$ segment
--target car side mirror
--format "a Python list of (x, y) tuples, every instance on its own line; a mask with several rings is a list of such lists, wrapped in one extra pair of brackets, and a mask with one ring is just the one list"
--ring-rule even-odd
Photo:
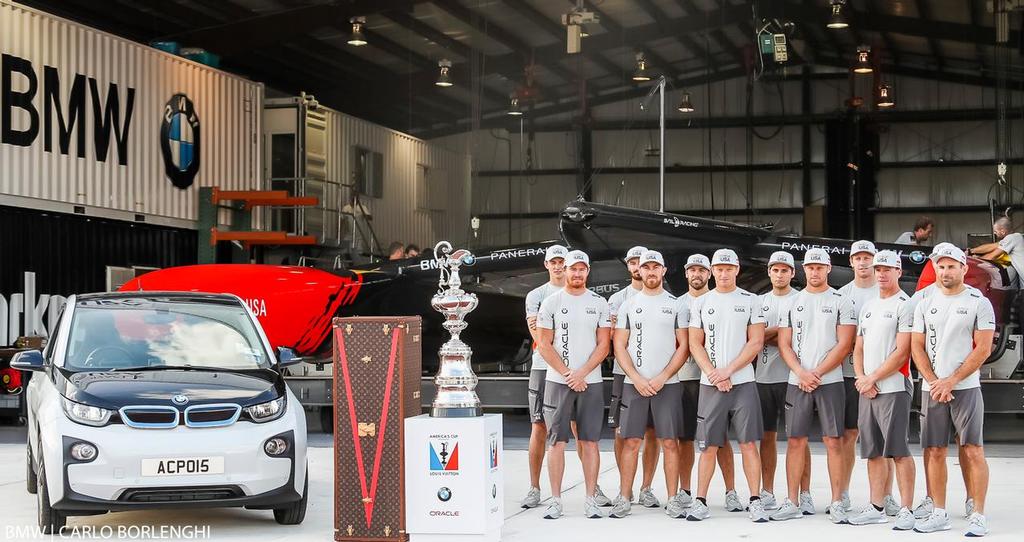
[(44, 370), (44, 359), (40, 350), (26, 350), (16, 353), (13, 357), (10, 363), (10, 367), (16, 369), (26, 371), (40, 371)]
[(285, 347), (278, 347), (277, 350), (278, 363), (279, 367), (286, 367), (299, 364), (304, 360), (297, 355), (293, 349)]

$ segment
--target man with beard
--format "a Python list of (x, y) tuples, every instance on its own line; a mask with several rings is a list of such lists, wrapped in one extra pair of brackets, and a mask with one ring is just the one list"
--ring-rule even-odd
[(973, 249), (968, 249), (966, 253), (987, 260), (996, 260), (1005, 256), (1009, 258), (1016, 275), (1011, 282), (1019, 288), (1024, 276), (1024, 235), (1012, 231), (1012, 224), (1009, 218), (1001, 217), (993, 223), (993, 234), (998, 242), (981, 245)]
[[(760, 445), (760, 456), (762, 464), (762, 490), (760, 494), (765, 510), (775, 510), (779, 508), (774, 492), (774, 481), (777, 464), (777, 435), (779, 418), (785, 415), (786, 395), (790, 370), (780, 355), (777, 341), (780, 315), (788, 311), (791, 301), (798, 291), (790, 286), (795, 272), (795, 264), (792, 255), (784, 251), (777, 251), (771, 255), (768, 264), (768, 275), (773, 289), (760, 297), (760, 303), (766, 326), (764, 345), (760, 354), (755, 374), (762, 413), (764, 432)], [(806, 469), (800, 483), (799, 507), (804, 515), (815, 514), (814, 504), (809, 491), (810, 457), (808, 448)]]
[(561, 485), (565, 467), (564, 450), (571, 435), (570, 420), (575, 420), (577, 446), (581, 449), (586, 493), (583, 513), (589, 518), (602, 518), (596, 496), (600, 460), (598, 446), (603, 424), (604, 396), (600, 365), (609, 353), (611, 328), (607, 302), (599, 295), (585, 288), (590, 269), (589, 257), (583, 251), (573, 250), (566, 257), (569, 278), (565, 288), (547, 297), (542, 303), (537, 319), (540, 336), (538, 350), (547, 363), (544, 411), (550, 449), (548, 456), (548, 469), (553, 498), (544, 516), (548, 519), (556, 519), (562, 516)]
[[(682, 394), (682, 410), (683, 420), (680, 432), (680, 502), (687, 507), (692, 505), (692, 488), (691, 483), (696, 455), (694, 444), (697, 427), (697, 411), (699, 402), (701, 370), (691, 354), (678, 373)], [(709, 259), (700, 253), (689, 256), (684, 270), (688, 285), (688, 292), (678, 298), (680, 320), (688, 327), (690, 312), (695, 300), (709, 291), (708, 283), (711, 275), (711, 267)], [(718, 464), (722, 471), (726, 489), (725, 509), (730, 512), (743, 512), (745, 508), (735, 490), (734, 461), (733, 450), (728, 440), (718, 451)]]
[(892, 493), (885, 486), (888, 477), (889, 463), (894, 461), (899, 480), (900, 493), (903, 506), (897, 512), (895, 530), (910, 530), (916, 522), (911, 509), (914, 490), (915, 466), (909, 450), (908, 437), (913, 384), (909, 379), (910, 334), (913, 324), (913, 312), (907, 295), (900, 289), (901, 260), (894, 251), (880, 251), (873, 257), (873, 265), (880, 296), (867, 301), (860, 311), (858, 331), (854, 353), (857, 391), (861, 394), (859, 418), (862, 457), (867, 458), (870, 489), (870, 504), (859, 513), (850, 517), (849, 521), (853, 526), (888, 522), (884, 501)]
[(950, 245), (936, 249), (931, 256), (937, 279), (935, 292), (920, 301), (915, 308), (912, 342), (912, 355), (915, 364), (922, 376), (921, 437), (929, 493), (934, 504), (930, 515), (916, 522), (914, 530), (918, 532), (933, 532), (951, 529), (945, 506), (947, 475), (946, 453), (951, 434), (951, 425), (955, 430), (965, 459), (960, 468), (970, 472), (967, 493), (974, 501), (973, 511), (968, 519), (967, 536), (983, 536), (988, 533), (984, 510), (989, 478), (983, 447), (984, 404), (980, 386), (979, 368), (991, 353), (995, 322), (994, 312), (989, 300), (976, 291), (968, 290), (963, 283), (967, 268), (966, 255), (957, 247)]
[(663, 280), (666, 271), (662, 254), (648, 249), (639, 259), (640, 272), (644, 285), (643, 290), (624, 302), (619, 311), (614, 336), (615, 358), (626, 373), (620, 408), (620, 432), (625, 440), (620, 473), (620, 494), (613, 502), (611, 517), (622, 518), (630, 513), (630, 502), (623, 496), (631, 489), (637, 466), (637, 457), (642, 438), (648, 426), (652, 425), (664, 451), (664, 467), (668, 500), (666, 512), (670, 517), (680, 518), (685, 516), (685, 508), (678, 499), (678, 431), (681, 424), (681, 398), (677, 373), (688, 355), (687, 330), (679, 325), (676, 298), (663, 289)]
[[(563, 245), (552, 245), (546, 250), (544, 266), (548, 272), (549, 281), (529, 292), (526, 298), (526, 320), (534, 345), (528, 389), (528, 405), (532, 424), (528, 455), (531, 486), (527, 494), (521, 501), (521, 508), (533, 508), (539, 506), (541, 499), (540, 488), (540, 475), (546, 449), (547, 430), (543, 414), (543, 403), (547, 363), (536, 349), (540, 337), (536, 322), (541, 304), (546, 297), (562, 289), (565, 285), (565, 261), (568, 251)], [(607, 506), (611, 502), (598, 488), (596, 498), (600, 506)], [(577, 452), (582, 462), (582, 449), (578, 448)]]
[(698, 410), (697, 445), (701, 452), (698, 470), (698, 496), (687, 517), (691, 521), (701, 521), (711, 516), (706, 499), (711, 479), (714, 473), (717, 453), (727, 440), (730, 421), (736, 434), (743, 460), (743, 466), (750, 492), (749, 517), (754, 522), (767, 522), (768, 518), (760, 499), (761, 467), (757, 444), (763, 433), (763, 423), (752, 364), (763, 346), (764, 319), (756, 296), (736, 286), (736, 278), (739, 273), (739, 260), (735, 252), (729, 249), (718, 249), (712, 259), (712, 269), (716, 282), (716, 288), (697, 299), (691, 308), (690, 329), (690, 349), (702, 372)]
[[(857, 389), (852, 354), (844, 360), (842, 367), (845, 391), (845, 405), (843, 447), (845, 466), (842, 488), (842, 503), (847, 512), (851, 511), (849, 488), (856, 459), (856, 445), (858, 434), (858, 418), (860, 394)], [(873, 258), (877, 251), (873, 243), (866, 240), (860, 240), (851, 244), (849, 260), (855, 279), (839, 289), (839, 293), (852, 300), (858, 319), (862, 314), (862, 309), (868, 301), (879, 297), (879, 288), (875, 281), (875, 272), (873, 266)], [(895, 467), (894, 463), (887, 461), (888, 466), (884, 504), (886, 516), (895, 516), (901, 508), (892, 495)]]
[(809, 434), (816, 412), (827, 454), (829, 476), (832, 493), (828, 513), (833, 523), (845, 523), (848, 512), (841, 502), (844, 463), (841, 440), (844, 430), (845, 395), (841, 364), (852, 347), (857, 322), (855, 310), (851, 301), (829, 286), (827, 280), (831, 267), (829, 254), (820, 248), (811, 248), (805, 254), (803, 264), (807, 286), (795, 296), (788, 311), (780, 318), (778, 339), (780, 354), (791, 370), (787, 392), (787, 479), (789, 496), (772, 516), (773, 520), (800, 519), (803, 515), (794, 503), (797, 499), (800, 481), (804, 474)]
[[(642, 451), (643, 479), (638, 502), (644, 507), (653, 508), (660, 508), (660, 503), (651, 488), (658, 461), (659, 448), (653, 427), (649, 427), (645, 433)], [(631, 279), (630, 285), (612, 295), (608, 300), (611, 323), (613, 328), (617, 320), (618, 311), (622, 303), (643, 289), (643, 282), (639, 273), (639, 259), (648, 248), (636, 245), (627, 252), (625, 260)], [(617, 361), (613, 366), (613, 380), (609, 413), (609, 426), (615, 429), (614, 453), (617, 467), (622, 470), (621, 458), (624, 440), (618, 430), (620, 411), (619, 407), (625, 380), (625, 373)], [(632, 483), (628, 493), (623, 496), (633, 502)]]

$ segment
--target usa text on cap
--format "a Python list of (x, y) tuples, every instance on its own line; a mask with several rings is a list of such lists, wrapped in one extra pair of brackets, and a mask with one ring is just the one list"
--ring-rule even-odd
[(850, 253), (851, 257), (856, 254), (864, 252), (869, 253), (873, 255), (877, 253), (876, 247), (874, 245), (871, 241), (864, 240), (855, 241), (851, 246)]
[(901, 269), (902, 267), (900, 258), (894, 251), (884, 250), (876, 253), (874, 256), (872, 266), (883, 266)]
[(820, 248), (812, 248), (806, 251), (803, 261), (803, 265), (816, 264), (831, 265), (830, 256), (826, 251)]
[(938, 263), (943, 258), (951, 258), (962, 264), (966, 264), (967, 262), (966, 254), (960, 249), (952, 244), (948, 244), (947, 246), (937, 246), (933, 251), (930, 257), (934, 263)]
[(719, 249), (713, 254), (712, 261), (712, 266), (717, 265), (728, 265), (739, 266), (739, 262), (737, 254), (732, 249)]
[(647, 250), (640, 258), (639, 263), (642, 267), (645, 263), (653, 262), (663, 266), (665, 265), (663, 257), (661, 253), (657, 251), (653, 250)]
[(589, 256), (585, 252), (578, 250), (573, 250), (568, 253), (566, 257), (566, 266), (569, 267), (577, 263), (584, 263), (589, 269), (590, 263)]
[(783, 251), (775, 251), (771, 256), (768, 263), (768, 267), (777, 264), (783, 264), (787, 265), (792, 268), (796, 268), (795, 267), (794, 259), (790, 253)]
[(688, 259), (684, 267), (684, 270), (694, 266), (699, 266), (704, 268), (710, 271), (710, 262), (706, 256), (702, 254), (692, 254)]
[(561, 245), (553, 245), (547, 248), (545, 257), (545, 261), (549, 261), (556, 258), (563, 258), (563, 259), (567, 256), (568, 250), (567, 248)]
[(639, 246), (634, 246), (628, 251), (624, 259), (628, 264), (628, 261), (634, 258), (640, 258), (644, 253), (648, 251), (647, 247)]

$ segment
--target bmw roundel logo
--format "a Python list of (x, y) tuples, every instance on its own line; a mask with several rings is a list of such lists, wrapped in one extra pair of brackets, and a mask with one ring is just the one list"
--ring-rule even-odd
[(567, 314), (568, 312), (569, 311), (565, 308), (562, 308), (561, 311), (562, 314)]
[(708, 310), (708, 314), (711, 315), (713, 315), (715, 311), (714, 310), (713, 308), (709, 308)]
[(642, 313), (642, 308), (639, 308), (639, 307), (634, 311), (638, 314)]
[(472, 255), (468, 255), (463, 258), (463, 264), (469, 266), (470, 266), (474, 265), (475, 261), (475, 257)]
[(765, 312), (769, 311), (769, 306), (765, 305), (766, 306), (763, 306), (762, 310)]
[(447, 502), (451, 499), (452, 495), (451, 490), (447, 487), (442, 487), (438, 490), (437, 495), (438, 499), (442, 502)]
[(185, 395), (178, 394), (180, 395), (174, 395), (171, 400), (173, 404), (180, 405), (184, 405), (189, 402), (189, 398)]
[(909, 254), (909, 258), (913, 263), (918, 264), (923, 263), (926, 259), (926, 255), (921, 251), (913, 251)]
[(804, 308), (803, 306), (799, 306), (795, 309), (799, 312), (801, 312), (805, 309)]
[(199, 170), (201, 152), (201, 130), (199, 118), (189, 97), (181, 93), (173, 95), (163, 108), (160, 132), (160, 145), (166, 174), (174, 186), (183, 190), (191, 187)]
[(932, 308), (930, 311), (931, 314), (935, 314), (937, 313), (937, 309), (936, 308)]
[(492, 490), (491, 495), (492, 493), (492, 498), (496, 498), (497, 491), (496, 490), (496, 484), (492, 484)]
[(865, 319), (870, 318), (872, 313), (868, 312), (867, 312), (864, 317)]

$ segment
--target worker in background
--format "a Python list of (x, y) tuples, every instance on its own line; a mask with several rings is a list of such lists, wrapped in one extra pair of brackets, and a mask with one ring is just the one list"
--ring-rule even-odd
[(913, 230), (902, 233), (894, 242), (895, 244), (914, 245), (927, 245), (934, 231), (934, 222), (930, 217), (924, 216), (920, 216), (914, 224)]
[(390, 244), (388, 248), (388, 260), (399, 260), (405, 258), (405, 246), (403, 243), (395, 241)]
[(967, 254), (991, 261), (996, 261), (1008, 258), (1017, 276), (1011, 280), (1011, 284), (1019, 285), (1020, 278), (1024, 272), (1024, 235), (1012, 231), (1012, 224), (1009, 218), (1002, 217), (993, 222), (993, 233), (997, 241), (979, 246), (975, 248), (967, 250)]
[(420, 252), (420, 248), (414, 244), (409, 244), (405, 249), (405, 258), (411, 258), (419, 256)]

